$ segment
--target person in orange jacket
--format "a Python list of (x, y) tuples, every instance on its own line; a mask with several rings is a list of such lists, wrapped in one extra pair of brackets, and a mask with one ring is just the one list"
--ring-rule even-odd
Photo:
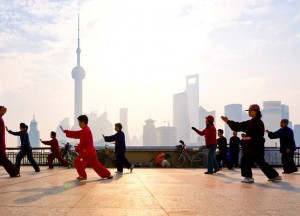
[(155, 157), (155, 165), (156, 165), (160, 167), (167, 168), (165, 167), (170, 167), (171, 165), (169, 161), (167, 160), (170, 159), (170, 154), (161, 153), (159, 154)]
[(79, 175), (76, 180), (85, 180), (87, 179), (87, 175), (85, 169), (88, 165), (102, 178), (112, 179), (113, 177), (111, 174), (98, 160), (95, 148), (94, 147), (92, 132), (88, 126), (88, 117), (85, 115), (81, 115), (77, 118), (79, 125), (79, 126), (82, 130), (75, 131), (65, 130), (60, 126), (61, 130), (65, 133), (67, 137), (76, 139), (80, 139), (80, 141), (75, 150), (79, 153), (78, 157), (76, 158), (74, 163), (77, 171)]
[(56, 138), (56, 132), (52, 131), (51, 130), (50, 136), (52, 140), (48, 141), (42, 141), (42, 139), (40, 139), (41, 142), (46, 145), (49, 145), (51, 149), (51, 153), (48, 156), (48, 163), (49, 169), (53, 169), (54, 168), (53, 161), (56, 157), (58, 160), (63, 166), (68, 167), (70, 168), (70, 164), (62, 157), (59, 147), (58, 140)]

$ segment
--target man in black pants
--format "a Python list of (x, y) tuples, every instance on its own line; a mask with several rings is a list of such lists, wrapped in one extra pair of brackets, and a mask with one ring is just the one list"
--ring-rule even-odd
[(280, 151), (282, 155), (282, 159), (283, 169), (284, 170), (283, 174), (289, 174), (294, 172), (298, 172), (298, 170), (295, 164), (294, 159), (294, 152), (296, 149), (293, 130), (287, 126), (289, 122), (287, 119), (282, 119), (280, 123), (281, 128), (275, 132), (271, 132), (268, 130), (266, 130), (270, 139), (274, 139), (279, 138), (280, 140)]
[(126, 148), (125, 140), (125, 136), (122, 130), (122, 126), (121, 123), (116, 123), (115, 126), (115, 130), (117, 133), (111, 136), (105, 136), (102, 134), (105, 141), (108, 142), (115, 142), (115, 149), (116, 159), (117, 173), (123, 174), (123, 167), (124, 166), (132, 172), (134, 166), (129, 163), (129, 162), (125, 156)]
[(254, 161), (259, 167), (267, 177), (271, 181), (278, 181), (282, 180), (282, 179), (278, 172), (267, 163), (264, 158), (264, 142), (265, 144), (264, 134), (265, 130), (263, 121), (261, 120), (262, 116), (260, 108), (257, 104), (252, 104), (247, 111), (251, 119), (243, 122), (235, 122), (228, 119), (227, 117), (223, 116), (220, 118), (234, 131), (241, 131), (246, 132), (246, 136), (243, 138), (244, 146), (244, 153), (241, 162), (241, 175), (245, 178), (240, 182), (245, 183), (254, 183), (254, 179), (252, 173), (251, 167)]
[(235, 131), (233, 131), (233, 135), (230, 139), (229, 145), (231, 157), (231, 161), (233, 166), (236, 167), (240, 166), (239, 165), (239, 156), (240, 146), (240, 142), (241, 142), (239, 137), (237, 137), (237, 132)]
[(7, 157), (5, 151), (6, 153), (5, 135), (5, 125), (3, 120), (2, 117), (6, 112), (7, 111), (6, 107), (2, 106), (0, 106), (0, 165), (4, 167), (7, 172), (10, 176), (11, 177), (20, 177), (19, 171), (16, 168)]
[(227, 140), (223, 135), (224, 131), (222, 129), (218, 129), (217, 132), (218, 132), (217, 134), (219, 138), (217, 139), (218, 149), (219, 150), (217, 156), (216, 154), (216, 159), (219, 167), (221, 170), (222, 166), (221, 162), (226, 165), (226, 167), (230, 170), (232, 169), (232, 165), (230, 161), (228, 160), (227, 155), (228, 148), (227, 145)]

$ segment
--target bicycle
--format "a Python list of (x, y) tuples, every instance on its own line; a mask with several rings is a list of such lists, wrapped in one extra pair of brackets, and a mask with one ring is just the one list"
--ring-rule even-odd
[(171, 163), (174, 167), (179, 168), (183, 166), (186, 160), (189, 160), (192, 165), (201, 168), (206, 167), (207, 163), (207, 154), (203, 153), (201, 149), (197, 152), (192, 155), (188, 154), (186, 150), (187, 148), (186, 144), (181, 140), (179, 141), (181, 144), (176, 146), (176, 153), (174, 153), (171, 157)]
[(62, 148), (63, 153), (62, 156), (72, 167), (75, 167), (74, 162), (76, 158), (78, 155), (78, 153), (76, 152), (74, 147), (68, 142), (66, 143), (60, 143), (66, 146), (63, 147), (65, 148)]
[(113, 159), (109, 156), (111, 151), (112, 151), (109, 147), (108, 145), (105, 145), (104, 149), (101, 149), (97, 151), (98, 160), (106, 167), (112, 167), (115, 162), (114, 159)]

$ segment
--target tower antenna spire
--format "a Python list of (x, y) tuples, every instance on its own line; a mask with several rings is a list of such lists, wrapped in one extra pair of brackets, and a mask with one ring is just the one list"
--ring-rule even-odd
[(80, 15), (78, 12), (78, 46), (76, 51), (77, 55), (77, 66), (80, 66), (80, 55), (81, 51), (80, 46)]

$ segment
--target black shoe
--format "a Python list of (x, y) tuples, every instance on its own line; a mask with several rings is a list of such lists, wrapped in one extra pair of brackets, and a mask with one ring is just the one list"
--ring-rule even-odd
[(22, 175), (19, 174), (17, 174), (13, 176), (9, 176), (12, 178), (20, 177)]
[(220, 171), (220, 169), (213, 171), (213, 173), (216, 173)]
[(208, 172), (208, 171), (203, 174), (213, 174), (213, 172)]

